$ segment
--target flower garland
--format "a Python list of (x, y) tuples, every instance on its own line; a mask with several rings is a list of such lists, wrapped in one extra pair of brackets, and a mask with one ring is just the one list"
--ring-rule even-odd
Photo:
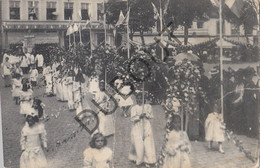
[(57, 140), (56, 143), (55, 148), (53, 148), (50, 150), (47, 151), (54, 151), (59, 149), (62, 145), (67, 144), (71, 140), (77, 137), (78, 134), (83, 131), (84, 128), (81, 126), (79, 126), (77, 130), (72, 132), (69, 136), (61, 140)]
[[(171, 67), (168, 73), (169, 74), (169, 79), (168, 79), (170, 84), (168, 89), (167, 90), (168, 94), (170, 94), (177, 98), (182, 105), (183, 103), (183, 111), (187, 111), (189, 115), (193, 115), (194, 111), (198, 110), (197, 109), (195, 99), (196, 99), (198, 95), (205, 99), (206, 99), (206, 95), (205, 93), (200, 86), (201, 75), (202, 73), (202, 68), (198, 66), (200, 65), (195, 63), (194, 63), (186, 59), (183, 60), (183, 61)], [(161, 166), (159, 165), (163, 165), (166, 154), (166, 150), (165, 148), (168, 141), (169, 131), (170, 133), (169, 126), (169, 125), (171, 121), (174, 114), (174, 111), (169, 111), (165, 110), (166, 114), (167, 121), (166, 126), (166, 130), (164, 143), (161, 149), (161, 153), (157, 162), (156, 166), (159, 167)]]
[(194, 52), (193, 53), (197, 55), (201, 58), (203, 58), (204, 55), (203, 55), (206, 50), (207, 53), (214, 52), (213, 49), (214, 51), (217, 45), (216, 44), (216, 43), (219, 38), (215, 38), (213, 39), (208, 41), (193, 45), (188, 46), (186, 45), (177, 44), (171, 41), (167, 41), (168, 44), (174, 46), (176, 51), (177, 51), (177, 55), (179, 53), (186, 52), (190, 50)]
[(236, 135), (234, 135), (232, 131), (226, 130), (226, 133), (225, 131), (228, 141), (232, 140), (232, 141), (239, 150), (239, 151), (244, 153), (246, 157), (254, 163), (256, 162), (257, 158), (257, 157), (252, 156), (252, 153), (248, 150), (247, 150), (243, 147), (243, 143), (242, 141), (238, 139)]

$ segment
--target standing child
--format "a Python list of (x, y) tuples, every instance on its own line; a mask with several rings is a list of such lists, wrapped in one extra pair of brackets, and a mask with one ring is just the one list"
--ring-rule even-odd
[(74, 98), (73, 87), (73, 83), (74, 71), (72, 70), (71, 69), (68, 73), (68, 77), (66, 79), (67, 90), (68, 96), (68, 105), (70, 111), (71, 109), (71, 111), (75, 109), (74, 106)]
[(15, 64), (14, 69), (14, 74), (18, 74), (22, 76), (23, 76), (23, 73), (21, 67), (20, 68), (20, 63), (19, 62)]
[(20, 74), (15, 74), (13, 79), (12, 90), (12, 95), (17, 105), (20, 103), (20, 95), (22, 88), (22, 83)]
[(189, 154), (191, 150), (191, 145), (188, 137), (186, 132), (185, 131), (181, 131), (181, 119), (179, 115), (174, 115), (172, 120), (170, 124), (169, 125), (170, 132), (168, 136), (168, 140), (166, 144), (166, 150), (165, 148), (166, 154), (163, 166), (163, 168), (171, 168), (175, 166), (178, 167), (179, 167), (180, 164), (182, 168), (188, 168), (192, 167), (190, 165)]
[(52, 86), (53, 88), (52, 74), (52, 70), (50, 66), (49, 65), (45, 65), (47, 66), (43, 69), (43, 75), (45, 79), (46, 83), (46, 87), (45, 92), (47, 95), (48, 96), (52, 96), (53, 92), (52, 93), (53, 89)]
[(21, 132), (21, 139), (20, 144), (21, 142), (21, 148), (23, 152), (20, 158), (20, 168), (47, 168), (47, 161), (43, 151), (42, 148), (47, 149), (47, 146), (46, 131), (43, 123), (39, 123), (39, 119), (37, 115), (34, 113), (29, 114), (31, 115), (27, 115), (26, 120), (25, 126), (23, 128)]
[(9, 61), (9, 57), (6, 57), (1, 66), (2, 66), (2, 73), (3, 73), (2, 75), (4, 79), (5, 87), (10, 87), (11, 85), (11, 72), (12, 66)]
[[(115, 127), (114, 124), (114, 118), (113, 114), (105, 114), (105, 112), (110, 112), (109, 97), (104, 91), (105, 91), (105, 85), (104, 81), (100, 81), (99, 85), (100, 91), (98, 91), (95, 95), (93, 100), (98, 104), (101, 109), (98, 108), (96, 111), (98, 112), (99, 122), (98, 131), (104, 135), (105, 137), (110, 136), (114, 134)], [(104, 111), (100, 110), (102, 109), (106, 111)]]
[(91, 146), (85, 150), (83, 154), (84, 154), (84, 168), (112, 168), (112, 151), (110, 148), (106, 147), (107, 143), (107, 141), (105, 137), (100, 133), (96, 133), (92, 138), (89, 144)]
[(30, 85), (28, 81), (27, 80), (24, 84), (23, 82), (22, 91), (20, 93), (20, 114), (28, 114), (28, 109), (31, 108), (32, 104), (32, 100), (33, 92), (30, 88)]
[(30, 71), (30, 79), (32, 87), (36, 87), (37, 83), (38, 74), (38, 70), (37, 70), (35, 65), (32, 65), (32, 69)]
[(216, 142), (218, 142), (219, 146), (219, 152), (224, 154), (224, 151), (222, 147), (222, 141), (223, 143), (225, 139), (224, 136), (225, 130), (225, 126), (223, 122), (222, 121), (222, 116), (221, 116), (219, 107), (217, 103), (214, 103), (213, 108), (213, 112), (209, 114), (205, 122), (205, 131), (206, 135), (205, 137), (206, 141), (209, 141), (209, 145), (208, 148), (211, 149), (212, 147), (213, 141)]
[(150, 121), (151, 117), (153, 119), (152, 108), (150, 104), (146, 104), (142, 105), (142, 99), (141, 95), (137, 95), (137, 104), (132, 107), (131, 112), (131, 120), (133, 124), (132, 123), (131, 134), (131, 147), (129, 155), (129, 160), (136, 162), (136, 165), (139, 166), (144, 163), (145, 163), (146, 166), (150, 166), (156, 162), (156, 158), (154, 141), (152, 127)]

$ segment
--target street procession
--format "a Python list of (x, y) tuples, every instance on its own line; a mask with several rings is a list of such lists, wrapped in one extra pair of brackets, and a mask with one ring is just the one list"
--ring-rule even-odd
[(259, 61), (260, 33), (260, 0), (50, 0), (1, 0), (0, 5), (0, 61), (1, 65), (0, 92), (1, 96), (0, 111), (0, 131), (1, 167), (6, 168), (206, 168), (260, 168), (260, 65)]

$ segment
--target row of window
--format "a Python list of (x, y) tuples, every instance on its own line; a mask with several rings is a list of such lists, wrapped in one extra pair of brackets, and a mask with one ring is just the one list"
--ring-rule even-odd
[[(28, 19), (31, 20), (38, 20), (39, 18), (39, 1), (28, 1)], [(10, 19), (20, 20), (20, 1), (10, 1), (10, 7), (9, 5), (10, 13)], [(47, 2), (46, 15), (46, 19), (49, 20), (56, 20), (57, 16), (57, 11), (56, 13), (57, 7), (57, 3), (55, 2)], [(73, 18), (73, 2), (64, 2), (64, 20), (72, 20)], [(84, 20), (88, 20), (90, 19), (89, 12), (89, 3), (81, 3), (81, 19)], [(97, 6), (97, 19), (99, 20), (103, 20), (104, 7), (102, 3), (98, 3)]]

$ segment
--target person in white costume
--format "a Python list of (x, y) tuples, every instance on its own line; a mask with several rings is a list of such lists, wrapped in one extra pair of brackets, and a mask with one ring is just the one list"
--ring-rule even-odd
[(62, 68), (62, 67), (63, 66), (59, 65), (56, 70), (54, 74), (55, 81), (56, 99), (59, 101), (64, 101), (64, 99), (62, 87), (62, 75), (60, 71)]
[(213, 141), (216, 142), (218, 142), (219, 146), (219, 152), (224, 154), (224, 151), (222, 147), (222, 142), (226, 141), (225, 140), (224, 133), (225, 135), (225, 124), (223, 123), (223, 119), (221, 114), (220, 113), (220, 109), (218, 103), (214, 103), (213, 108), (213, 112), (209, 114), (208, 115), (207, 119), (205, 121), (205, 138), (209, 143), (208, 148), (211, 149), (212, 147)]
[(32, 104), (33, 92), (30, 86), (30, 84), (28, 81), (24, 83), (22, 89), (22, 91), (20, 93), (20, 114), (22, 114), (27, 115), (28, 113), (28, 109), (31, 108)]
[(66, 79), (67, 90), (68, 96), (68, 106), (69, 110), (74, 110), (74, 101), (73, 86), (73, 78), (74, 74), (72, 70), (70, 70), (68, 74), (68, 77)]
[(92, 138), (89, 144), (91, 146), (85, 150), (83, 154), (84, 156), (84, 167), (82, 168), (113, 168), (112, 165), (113, 153), (111, 149), (107, 147), (106, 148), (107, 142), (107, 141), (105, 137), (100, 133), (96, 133)]
[(28, 74), (29, 69), (28, 68), (29, 64), (28, 66), (28, 58), (24, 55), (22, 55), (21, 58), (21, 62), (20, 66), (23, 72), (23, 74)]
[(20, 66), (20, 63), (19, 62), (15, 64), (14, 67), (14, 74), (20, 74), (18, 75), (23, 76), (23, 72)]
[(2, 75), (4, 79), (5, 87), (7, 87), (11, 86), (11, 76), (12, 66), (9, 62), (9, 57), (6, 57), (4, 61), (1, 66), (2, 68)]
[(45, 92), (47, 95), (47, 96), (51, 96), (53, 93), (53, 85), (52, 74), (52, 70), (50, 66), (48, 64), (43, 70), (43, 75), (45, 79), (46, 83), (46, 87)]
[(61, 84), (62, 82), (62, 87), (63, 97), (64, 101), (68, 101), (68, 87), (67, 82), (68, 72), (63, 72), (62, 77)]
[(155, 164), (156, 160), (155, 146), (154, 143), (153, 133), (151, 124), (149, 120), (153, 118), (152, 110), (152, 106), (149, 104), (142, 104), (142, 100), (141, 95), (137, 95), (137, 104), (132, 107), (131, 110), (131, 120), (132, 124), (131, 133), (131, 146), (129, 156), (129, 160), (136, 162), (137, 167), (143, 163), (147, 165)]
[[(114, 129), (115, 131), (114, 124), (113, 114), (106, 114), (99, 109), (97, 108), (99, 120), (99, 123), (98, 132), (102, 133), (105, 136), (109, 136), (114, 134)], [(100, 91), (96, 93), (94, 99), (97, 104), (99, 104), (100, 108), (101, 108), (107, 112), (109, 113), (111, 109), (110, 110), (110, 105), (109, 96), (104, 92), (105, 88), (105, 84), (104, 81), (100, 81), (99, 85)]]
[(12, 90), (12, 96), (14, 99), (17, 105), (20, 103), (20, 95), (22, 88), (22, 82), (20, 74), (15, 74), (13, 79)]
[(32, 65), (31, 69), (32, 68), (30, 71), (30, 80), (32, 87), (36, 87), (37, 85), (38, 71), (39, 70), (37, 70), (35, 65)]
[(89, 83), (89, 87), (88, 92), (92, 94), (94, 94), (98, 92), (99, 90), (99, 80), (97, 76), (92, 76), (90, 79)]
[(173, 119), (171, 121), (169, 125), (169, 130), (170, 130), (166, 144), (165, 148), (166, 154), (162, 168), (179, 168), (181, 164), (181, 168), (191, 168), (190, 159), (189, 160), (189, 155), (191, 151), (191, 144), (188, 137), (186, 132), (181, 130), (181, 119), (179, 115), (173, 115)]
[(35, 58), (36, 66), (39, 73), (41, 74), (43, 69), (44, 59), (44, 58), (42, 54), (37, 54)]
[(82, 85), (85, 81), (85, 80), (81, 71), (79, 69), (78, 72), (76, 76), (75, 75), (75, 80), (73, 82), (73, 86), (74, 102), (74, 106), (76, 110), (76, 114), (79, 114), (82, 110)]
[(39, 122), (39, 120), (38, 116), (34, 113), (26, 116), (26, 122), (21, 132), (21, 138), (20, 142), (22, 151), (23, 151), (21, 156), (20, 159), (20, 168), (48, 168), (47, 160), (42, 149), (42, 147), (47, 150), (47, 142), (46, 135), (47, 135), (44, 124)]
[[(118, 104), (118, 105), (121, 109), (124, 117), (128, 117), (128, 112), (130, 108), (134, 103), (133, 97), (132, 95), (128, 96), (128, 95), (131, 91), (131, 86), (129, 85), (123, 85), (123, 81), (122, 79), (118, 79), (116, 80), (115, 80), (114, 84), (115, 86), (119, 92), (120, 93), (115, 94), (114, 98), (117, 100)], [(123, 95), (120, 95), (121, 94)]]

